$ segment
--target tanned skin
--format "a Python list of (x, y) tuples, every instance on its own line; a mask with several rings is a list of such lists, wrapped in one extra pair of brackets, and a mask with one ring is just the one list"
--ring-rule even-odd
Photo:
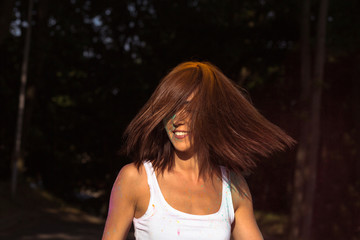
[[(177, 119), (176, 115), (167, 120), (164, 124), (170, 140), (175, 148), (175, 164), (171, 171), (165, 171), (161, 174), (157, 173), (157, 178), (162, 194), (169, 205), (182, 212), (197, 215), (205, 215), (215, 213), (219, 210), (221, 204), (222, 184), (222, 180), (218, 178), (218, 174), (214, 174), (206, 177), (200, 175), (198, 161), (191, 145), (191, 133), (189, 133), (187, 124), (189, 119), (185, 118)], [(143, 165), (138, 170), (133, 163), (123, 167), (117, 177), (112, 190), (110, 200), (109, 211), (103, 235), (102, 240), (121, 240), (126, 238), (133, 219), (141, 217), (146, 211), (148, 207), (150, 199), (150, 193), (145, 170)], [(247, 183), (241, 175), (231, 174), (231, 190), (232, 198), (235, 214), (235, 220), (232, 226), (232, 239), (237, 240), (264, 240), (258, 227), (254, 216), (251, 195)], [(191, 95), (188, 100), (191, 101)], [(220, 171), (219, 167), (216, 171)]]

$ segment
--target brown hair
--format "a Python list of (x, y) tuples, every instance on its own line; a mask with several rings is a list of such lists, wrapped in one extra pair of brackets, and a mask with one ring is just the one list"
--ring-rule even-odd
[[(263, 117), (244, 96), (236, 85), (230, 80), (215, 66), (207, 62), (186, 62), (177, 66), (164, 77), (148, 101), (128, 126), (124, 134), (125, 142), (124, 149), (127, 155), (133, 158), (135, 165), (139, 168), (144, 160), (151, 161), (155, 169), (161, 173), (166, 169), (170, 170), (174, 165), (174, 149), (168, 137), (162, 121), (185, 107), (189, 112), (191, 120), (189, 124), (193, 145), (199, 161), (200, 174), (205, 175), (210, 174), (221, 165), (235, 172), (249, 171), (256, 166), (255, 161), (259, 156), (268, 156), (275, 151), (283, 150), (288, 146), (294, 145), (295, 141), (282, 130)], [(187, 99), (194, 92), (193, 98), (187, 104)]]

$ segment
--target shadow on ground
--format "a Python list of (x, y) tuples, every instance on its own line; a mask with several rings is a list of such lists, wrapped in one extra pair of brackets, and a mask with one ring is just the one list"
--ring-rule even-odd
[(46, 192), (40, 190), (36, 190), (26, 187), (19, 188), (15, 199), (10, 198), (8, 183), (0, 183), (0, 239), (3, 240), (77, 240), (100, 240), (104, 225), (104, 220), (90, 215), (78, 209), (68, 206), (60, 200), (55, 198)]

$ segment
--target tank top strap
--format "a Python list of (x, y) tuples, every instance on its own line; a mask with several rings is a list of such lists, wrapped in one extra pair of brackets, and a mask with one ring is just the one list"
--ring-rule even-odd
[(220, 166), (222, 174), (223, 189), (222, 194), (222, 200), (224, 203), (224, 210), (226, 213), (231, 224), (234, 220), (234, 210), (231, 192), (231, 188), (230, 173), (227, 168), (223, 167), (225, 166)]
[(151, 162), (150, 161), (146, 161), (143, 163), (146, 171), (147, 175), (148, 184), (150, 189), (150, 194), (151, 204), (160, 200), (160, 194), (158, 190), (157, 184), (156, 174)]
[(155, 173), (153, 168), (151, 162), (147, 161), (144, 161), (143, 164), (145, 168), (147, 176), (148, 183), (149, 185), (153, 185), (154, 184), (153, 181), (154, 181), (153, 176)]
[(147, 177), (147, 180), (150, 192), (150, 197), (148, 207), (144, 215), (139, 218), (133, 218), (133, 220), (134, 224), (144, 220), (150, 217), (154, 214), (154, 207), (156, 203), (157, 200), (156, 195), (156, 189), (154, 180), (155, 174), (154, 170), (150, 161), (144, 161), (143, 163)]

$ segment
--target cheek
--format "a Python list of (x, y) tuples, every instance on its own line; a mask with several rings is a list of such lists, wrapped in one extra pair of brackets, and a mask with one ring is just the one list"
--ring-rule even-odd
[(169, 137), (171, 137), (172, 132), (174, 129), (173, 125), (171, 120), (167, 122), (164, 122), (164, 127)]
[(173, 115), (170, 119), (166, 120), (163, 121), (164, 126), (166, 131), (168, 134), (174, 130), (176, 128), (173, 125), (174, 120), (176, 116), (176, 115), (177, 114)]
[(166, 126), (165, 129), (167, 134), (170, 139), (172, 134), (171, 128), (170, 130), (168, 126)]

